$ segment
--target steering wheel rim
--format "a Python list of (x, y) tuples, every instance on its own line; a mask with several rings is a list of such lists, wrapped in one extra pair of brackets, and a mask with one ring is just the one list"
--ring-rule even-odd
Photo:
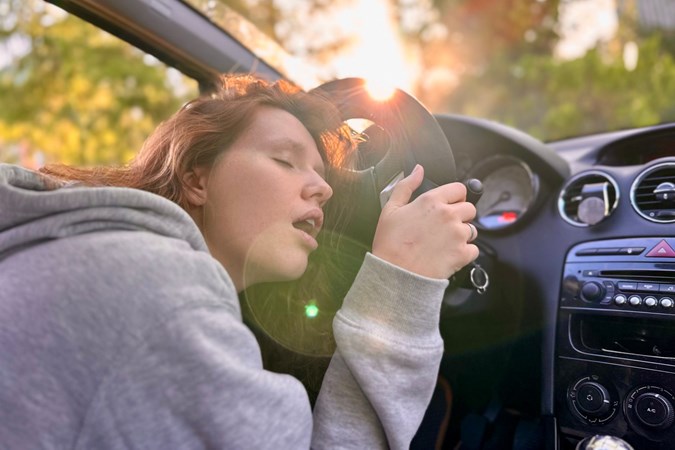
[[(425, 168), (424, 190), (443, 184), (456, 181), (456, 167), (451, 147), (442, 129), (432, 114), (417, 99), (397, 88), (388, 99), (377, 100), (372, 97), (367, 88), (366, 80), (359, 78), (345, 78), (327, 82), (311, 91), (327, 97), (338, 109), (344, 122), (351, 119), (366, 119), (381, 128), (388, 137), (382, 141), (390, 147), (385, 150), (379, 149), (378, 153), (385, 155), (374, 166), (360, 170), (343, 170), (340, 176), (349, 178), (349, 182), (361, 185), (357, 190), (361, 195), (366, 197), (366, 203), (372, 206), (374, 197), (379, 205), (379, 194), (400, 172), (407, 176), (417, 163)], [(379, 216), (379, 208), (374, 212)]]

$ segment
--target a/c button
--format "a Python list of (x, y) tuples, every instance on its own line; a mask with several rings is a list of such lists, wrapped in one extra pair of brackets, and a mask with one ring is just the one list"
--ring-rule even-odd
[(657, 426), (661, 424), (665, 421), (668, 411), (664, 404), (664, 400), (657, 394), (646, 394), (639, 397), (636, 402), (636, 414), (646, 423), (653, 426)]

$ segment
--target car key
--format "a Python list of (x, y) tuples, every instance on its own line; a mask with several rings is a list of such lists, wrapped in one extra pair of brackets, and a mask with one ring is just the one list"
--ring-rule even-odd
[[(489, 284), (489, 277), (487, 271), (480, 266), (477, 262), (473, 261), (459, 272), (457, 278), (461, 280), (466, 278), (466, 273), (468, 270), (468, 284), (466, 279), (463, 283), (459, 283), (465, 285), (464, 287), (472, 287), (481, 295), (485, 293)], [(467, 201), (475, 205), (476, 205), (483, 193), (483, 186), (480, 180), (474, 178), (466, 181), (465, 185), (467, 189)]]

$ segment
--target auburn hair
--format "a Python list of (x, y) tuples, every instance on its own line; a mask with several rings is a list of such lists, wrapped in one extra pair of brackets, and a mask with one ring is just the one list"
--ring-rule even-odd
[(269, 106), (281, 109), (295, 116), (305, 127), (313, 138), (328, 169), (344, 165), (350, 158), (356, 148), (349, 128), (345, 125), (337, 108), (328, 100), (318, 94), (305, 92), (295, 85), (285, 80), (270, 82), (252, 75), (228, 74), (220, 77), (215, 92), (197, 98), (187, 103), (168, 119), (160, 124), (146, 140), (137, 156), (126, 166), (76, 167), (59, 164), (50, 164), (41, 168), (40, 172), (63, 180), (74, 181), (93, 186), (120, 186), (140, 189), (157, 194), (174, 202), (186, 209), (188, 205), (183, 188), (183, 174), (195, 167), (210, 166), (251, 124), (256, 110), (261, 106)]

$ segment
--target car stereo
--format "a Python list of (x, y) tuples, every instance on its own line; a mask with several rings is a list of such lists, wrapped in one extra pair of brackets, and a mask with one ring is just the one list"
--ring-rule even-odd
[(587, 242), (571, 248), (566, 258), (561, 286), (556, 341), (555, 394), (556, 414), (565, 441), (572, 449), (574, 441), (590, 434), (609, 434), (623, 438), (637, 449), (675, 449), (675, 237), (648, 237)]

